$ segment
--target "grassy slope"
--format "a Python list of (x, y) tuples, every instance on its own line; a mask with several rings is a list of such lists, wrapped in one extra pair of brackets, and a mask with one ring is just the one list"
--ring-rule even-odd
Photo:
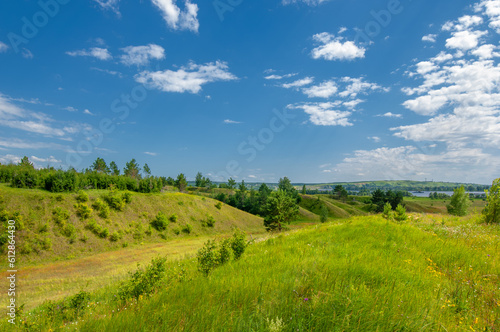
[(337, 219), (342, 218), (347, 218), (351, 216), (362, 215), (367, 215), (367, 213), (363, 211), (359, 208), (361, 206), (355, 206), (343, 203), (334, 199), (330, 199), (324, 195), (301, 195), (302, 199), (300, 207), (316, 215), (320, 215), (320, 210), (322, 205), (326, 206), (328, 210), (330, 219), (331, 218)]
[[(76, 194), (62, 194), (63, 201), (56, 200), (58, 195), (39, 190), (27, 190), (11, 188), (5, 185), (0, 185), (0, 194), (3, 198), (3, 206), (11, 214), (17, 211), (21, 213), (25, 229), (17, 232), (17, 236), (20, 248), (27, 244), (36, 250), (19, 258), (22, 265), (86, 256), (109, 250), (121, 249), (123, 245), (137, 245), (143, 243), (155, 243), (178, 238), (205, 235), (211, 235), (231, 232), (232, 227), (238, 227), (248, 232), (261, 232), (263, 225), (262, 219), (224, 204), (220, 210), (215, 207), (217, 201), (203, 197), (177, 193), (155, 194), (133, 194), (131, 203), (127, 205), (123, 211), (111, 211), (110, 217), (106, 219), (100, 218), (94, 210), (91, 217), (95, 219), (98, 224), (109, 229), (110, 233), (120, 230), (123, 234), (123, 238), (116, 242), (100, 238), (84, 227), (89, 220), (82, 220), (77, 215), (74, 207)], [(76, 242), (70, 243), (69, 239), (61, 234), (61, 228), (53, 221), (52, 212), (57, 206), (69, 211), (71, 216), (68, 222), (76, 226)], [(151, 221), (160, 210), (168, 216), (177, 213), (178, 219), (176, 223), (171, 222), (166, 231), (160, 233), (153, 229), (151, 237), (145, 233)], [(89, 206), (106, 192), (102, 190), (92, 190), (87, 192), (90, 198)], [(201, 223), (210, 215), (216, 219), (215, 227), (203, 227)], [(42, 250), (36, 242), (48, 239), (52, 243), (51, 250)], [(193, 227), (190, 235), (182, 232), (177, 236), (173, 231), (177, 229), (182, 229), (187, 223)], [(135, 240), (133, 236), (139, 225), (142, 229), (142, 238)], [(44, 224), (48, 224), (48, 231), (40, 233), (40, 229)], [(80, 241), (83, 237), (87, 238), (86, 242)]]
[[(486, 328), (492, 332), (500, 328), (500, 291), (498, 287), (500, 260), (497, 254), (500, 237), (500, 226), (478, 225), (474, 219), (413, 215), (413, 222), (401, 225), (388, 222), (378, 216), (355, 217), (339, 224), (329, 223), (281, 235), (251, 246), (240, 261), (229, 263), (217, 269), (207, 279), (198, 273), (194, 261), (184, 261), (187, 272), (183, 282), (172, 278), (151, 298), (122, 305), (111, 300), (116, 290), (110, 289), (97, 295), (79, 324), (81, 331), (272, 331), (271, 325), (281, 325), (283, 331), (482, 331)], [(29, 320), (36, 323), (41, 331), (56, 327), (39, 312), (33, 312)]]

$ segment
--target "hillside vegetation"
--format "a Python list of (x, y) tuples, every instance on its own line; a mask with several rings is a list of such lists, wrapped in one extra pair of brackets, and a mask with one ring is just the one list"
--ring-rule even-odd
[(16, 221), (18, 245), (21, 265), (91, 255), (102, 252), (145, 243), (163, 242), (178, 238), (229, 233), (235, 226), (247, 232), (263, 232), (263, 219), (209, 198), (178, 193), (145, 194), (104, 190), (88, 190), (81, 193), (63, 193), (57, 194), (35, 189), (30, 190), (13, 188), (6, 185), (0, 185), (0, 217), (6, 219), (15, 217)]
[[(142, 295), (136, 299), (116, 300), (120, 290), (119, 285), (91, 294), (81, 293), (65, 302), (49, 303), (21, 317), (30, 331), (57, 331), (62, 327), (77, 328), (80, 331), (336, 331), (497, 331), (500, 327), (500, 292), (498, 285), (500, 270), (500, 260), (497, 254), (500, 235), (499, 225), (478, 224), (478, 217), (459, 218), (436, 215), (411, 215), (408, 223), (398, 224), (387, 221), (379, 216), (354, 217), (337, 223), (328, 223), (274, 236), (249, 246), (242, 258), (217, 268), (207, 277), (197, 271), (196, 260), (190, 259), (167, 264), (163, 279), (153, 289), (152, 296)], [(54, 309), (66, 304), (67, 309)]]
[(368, 213), (361, 209), (366, 209), (368, 205), (358, 202), (351, 202), (353, 205), (341, 202), (337, 200), (329, 198), (327, 195), (301, 195), (302, 199), (299, 204), (302, 208), (311, 212), (317, 215), (320, 215), (322, 206), (326, 206), (328, 213), (328, 217), (333, 219), (346, 218), (353, 216), (363, 215), (367, 215)]

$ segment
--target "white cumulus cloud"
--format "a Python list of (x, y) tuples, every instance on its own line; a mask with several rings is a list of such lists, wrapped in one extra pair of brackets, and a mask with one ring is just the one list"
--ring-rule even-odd
[(199, 26), (199, 22), (197, 17), (198, 11), (198, 5), (190, 2), (190, 0), (184, 0), (184, 8), (182, 11), (177, 4), (177, 0), (152, 0), (152, 2), (161, 12), (164, 19), (169, 27), (175, 30), (187, 30), (195, 32), (198, 32)]
[(337, 37), (334, 35), (324, 32), (313, 36), (313, 39), (321, 45), (312, 50), (311, 55), (314, 59), (337, 60), (341, 61), (352, 60), (359, 58), (364, 58), (366, 50), (363, 46), (358, 46), (352, 41), (345, 40), (345, 37)]
[(145, 46), (129, 46), (121, 49), (125, 53), (120, 56), (120, 61), (124, 64), (128, 66), (135, 65), (139, 66), (143, 66), (149, 64), (150, 60), (160, 60), (165, 58), (165, 52), (164, 48), (158, 45), (154, 44), (150, 44)]
[(220, 81), (226, 81), (237, 80), (236, 76), (229, 72), (229, 67), (225, 62), (218, 61), (199, 65), (193, 62), (175, 71), (171, 70), (159, 71), (143, 71), (135, 76), (135, 80), (140, 83), (152, 88), (167, 92), (171, 92), (184, 93), (184, 92), (197, 93), (202, 90), (202, 86), (208, 83)]
[(110, 53), (107, 49), (95, 47), (87, 50), (80, 50), (76, 51), (66, 52), (66, 54), (74, 57), (77, 56), (85, 56), (92, 57), (96, 58), (100, 60), (108, 60), (112, 59), (112, 55)]

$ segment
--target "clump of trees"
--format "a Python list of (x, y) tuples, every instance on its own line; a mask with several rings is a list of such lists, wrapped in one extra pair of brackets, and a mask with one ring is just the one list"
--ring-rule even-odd
[[(113, 187), (120, 190), (127, 190), (145, 193), (160, 192), (163, 187), (167, 185), (173, 186), (176, 182), (171, 178), (159, 177), (151, 176), (151, 170), (146, 163), (142, 168), (141, 174), (141, 168), (135, 159), (128, 161), (123, 171), (122, 176), (117, 165), (113, 160), (108, 166), (104, 159), (98, 157), (90, 167), (79, 172), (73, 168), (69, 168), (68, 170), (56, 169), (52, 167), (36, 169), (26, 156), (17, 164), (0, 165), (0, 182), (9, 183), (14, 187), (31, 189), (38, 188), (47, 190), (51, 192), (73, 192), (83, 189), (106, 189), (112, 186)], [(181, 188), (185, 189), (187, 182), (181, 184)]]
[(397, 206), (403, 204), (404, 192), (395, 192), (389, 189), (386, 193), (378, 188), (372, 195), (371, 202), (373, 206), (373, 210), (379, 213), (384, 211), (384, 207), (388, 202), (391, 206), (392, 210), (396, 210)]
[[(244, 181), (240, 183), (234, 194), (222, 193), (218, 193), (212, 197), (231, 206), (255, 215), (264, 216), (266, 229), (279, 231), (283, 229), (283, 226), (295, 218), (298, 213), (301, 198), (298, 191), (295, 189), (288, 178), (285, 177), (279, 180), (278, 191), (272, 191), (266, 184), (262, 184), (258, 190), (248, 189)], [(228, 183), (227, 187), (233, 187), (234, 183)]]

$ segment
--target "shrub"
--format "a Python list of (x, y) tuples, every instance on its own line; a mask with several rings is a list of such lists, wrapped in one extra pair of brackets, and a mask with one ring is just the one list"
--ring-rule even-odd
[(186, 224), (182, 229), (182, 232), (187, 233), (185, 234), (190, 234), (192, 231), (192, 226), (190, 224)]
[(208, 214), (206, 221), (206, 225), (209, 227), (214, 227), (216, 221), (213, 216), (209, 215)]
[(396, 209), (394, 217), (395, 220), (399, 222), (406, 221), (407, 219), (406, 209), (400, 204), (399, 204)]
[(320, 210), (320, 221), (321, 223), (325, 223), (328, 219), (328, 214), (329, 216), (328, 209), (326, 206), (327, 205), (322, 204)]
[(70, 217), (70, 215), (68, 211), (60, 207), (56, 207), (53, 211), (52, 213), (54, 222), (58, 225), (62, 227), (65, 223)]
[(198, 270), (207, 276), (208, 276), (211, 270), (218, 266), (220, 261), (217, 250), (217, 246), (215, 241), (209, 240), (205, 244), (197, 253), (198, 266)]
[(98, 211), (98, 216), (104, 219), (108, 218), (110, 214), (110, 210), (108, 205), (105, 204), (100, 198), (96, 199), (92, 205), (93, 208), (97, 211)]
[(82, 203), (88, 202), (89, 200), (89, 196), (82, 190), (80, 190), (77, 195), (76, 197), (76, 201)]
[(43, 250), (51, 250), (52, 246), (52, 240), (50, 238), (46, 237), (38, 241), (40, 245)]
[(62, 229), (61, 230), (61, 234), (69, 238), (73, 236), (76, 232), (76, 229), (74, 225), (70, 223), (66, 223)]
[(247, 243), (245, 233), (238, 229), (236, 229), (233, 234), (231, 241), (231, 248), (233, 252), (234, 258), (236, 260), (238, 260), (243, 254), (247, 246)]
[(109, 238), (111, 240), (109, 241), (115, 242), (121, 239), (121, 237), (119, 233), (115, 231), (115, 232), (112, 233)]
[(222, 206), (222, 204), (223, 203), (219, 202), (215, 204), (215, 207), (220, 210), (221, 210)]
[(55, 200), (59, 202), (65, 201), (64, 200), (64, 196), (61, 194), (59, 194), (55, 196)]
[(147, 230), (145, 232), (146, 235), (151, 236), (152, 234), (152, 228), (150, 225)]
[(178, 228), (174, 228), (173, 230), (174, 234), (179, 235), (181, 231), (180, 228), (176, 227)]
[(74, 205), (74, 206), (76, 210), (76, 214), (81, 218), (83, 219), (87, 219), (90, 217), (93, 210), (85, 203), (78, 203)]
[(85, 227), (89, 230), (94, 234), (99, 237), (104, 238), (108, 237), (109, 233), (109, 230), (106, 228), (104, 228), (98, 224), (97, 223), (94, 219), (91, 219), (87, 224)]
[(496, 223), (496, 224), (500, 223), (500, 178), (495, 180), (494, 180), (490, 189), (487, 193), (487, 204), (485, 208), (484, 208), (482, 212), (485, 223)]
[(464, 216), (467, 214), (467, 210), (470, 203), (469, 202), (469, 196), (465, 191), (464, 185), (460, 187), (454, 190), (454, 194), (452, 195), (450, 203), (447, 207), (448, 213), (458, 216)]
[(165, 276), (166, 268), (166, 258), (159, 258), (159, 257), (152, 260), (151, 264), (144, 269), (139, 269), (133, 273), (130, 272), (129, 279), (120, 286), (118, 294), (121, 300), (125, 301), (131, 298), (139, 299), (139, 296), (151, 294), (160, 284), (160, 283)]
[(219, 243), (218, 254), (219, 264), (222, 265), (229, 261), (231, 259), (232, 251), (231, 245), (232, 243), (231, 239), (225, 239)]
[(116, 191), (111, 189), (108, 193), (103, 196), (104, 201), (113, 209), (118, 211), (122, 211), (124, 208), (126, 204), (122, 196), (117, 195)]
[(151, 221), (151, 226), (157, 230), (158, 231), (164, 231), (167, 227), (169, 223), (166, 215), (162, 212), (158, 212), (158, 213), (155, 218)]
[(393, 218), (393, 213), (391, 204), (388, 202), (384, 204), (383, 216), (385, 219), (392, 220)]
[(172, 214), (169, 218), (170, 221), (174, 223), (177, 222), (178, 218), (179, 217), (175, 214)]
[(124, 192), (122, 195), (122, 199), (125, 203), (130, 204), (132, 201), (132, 193), (128, 192)]

